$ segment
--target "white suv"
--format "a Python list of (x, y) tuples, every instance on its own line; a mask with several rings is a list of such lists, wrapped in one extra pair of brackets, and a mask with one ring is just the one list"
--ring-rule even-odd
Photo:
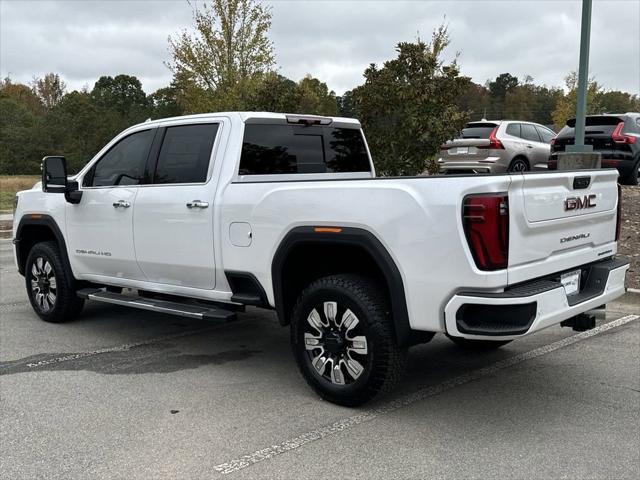
[(468, 123), (461, 133), (460, 137), (446, 143), (442, 146), (438, 163), (440, 173), (447, 174), (520, 172), (536, 169), (546, 169), (550, 151), (550, 141), (556, 135), (553, 131), (542, 125), (530, 122), (506, 120), (500, 121), (483, 121)]

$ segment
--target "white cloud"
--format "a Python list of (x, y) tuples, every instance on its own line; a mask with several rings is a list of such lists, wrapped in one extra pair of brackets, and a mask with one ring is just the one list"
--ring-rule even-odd
[[(506, 71), (521, 77), (529, 74), (539, 83), (561, 86), (567, 73), (577, 68), (580, 28), (580, 1), (471, 1), (317, 1), (273, 1), (272, 36), (281, 73), (297, 80), (308, 72), (328, 83), (329, 87), (340, 93), (361, 83), (363, 70), (372, 62), (379, 63), (394, 56), (394, 46), (400, 41), (412, 41), (418, 34), (426, 40), (443, 19), (448, 23), (452, 40), (448, 55), (460, 52), (461, 71), (480, 84)], [(71, 88), (80, 88), (85, 84), (92, 85), (99, 76), (125, 73), (138, 76), (148, 93), (169, 83), (170, 73), (162, 62), (169, 60), (167, 37), (191, 25), (191, 10), (185, 0), (123, 1), (5, 1), (0, 2), (0, 73), (21, 82), (51, 71), (60, 73)], [(636, 0), (594, 1), (590, 73), (607, 88), (640, 93), (640, 2)]]

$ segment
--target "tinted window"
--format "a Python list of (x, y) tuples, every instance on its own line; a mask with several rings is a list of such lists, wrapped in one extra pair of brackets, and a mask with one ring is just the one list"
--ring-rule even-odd
[(521, 137), (526, 140), (537, 142), (541, 141), (539, 136), (534, 126), (530, 124), (521, 124)]
[(247, 124), (245, 129), (239, 175), (345, 172), (370, 172), (370, 164), (360, 129), (347, 129), (331, 127), (309, 126), (274, 125)]
[(513, 136), (517, 137), (521, 137), (521, 127), (519, 123), (512, 123), (507, 126), (506, 131), (507, 134)]
[(489, 139), (490, 134), (497, 125), (492, 123), (470, 123), (461, 131), (461, 138), (466, 139)]
[(146, 162), (155, 131), (154, 129), (134, 133), (124, 138), (114, 145), (97, 163), (85, 178), (84, 186), (138, 185), (142, 182), (144, 175)]
[[(622, 118), (614, 116), (597, 116), (587, 116), (585, 119), (585, 123), (586, 127), (595, 126), (611, 126), (615, 127), (620, 122), (624, 121)], [(569, 127), (574, 128), (576, 120), (574, 119), (569, 119), (566, 123)]]
[(167, 127), (158, 158), (154, 179), (154, 183), (158, 184), (181, 183), (199, 183), (206, 182), (211, 153), (218, 128), (218, 124), (203, 124), (199, 125), (190, 125)]
[(536, 128), (540, 137), (544, 143), (550, 143), (551, 139), (555, 137), (555, 133), (549, 129), (537, 126), (534, 128)]

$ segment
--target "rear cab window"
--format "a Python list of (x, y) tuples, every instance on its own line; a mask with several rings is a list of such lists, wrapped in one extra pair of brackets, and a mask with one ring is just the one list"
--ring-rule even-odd
[(249, 123), (245, 125), (239, 171), (239, 175), (273, 175), (371, 172), (371, 165), (361, 130), (357, 128), (346, 128), (331, 126), (317, 126)]

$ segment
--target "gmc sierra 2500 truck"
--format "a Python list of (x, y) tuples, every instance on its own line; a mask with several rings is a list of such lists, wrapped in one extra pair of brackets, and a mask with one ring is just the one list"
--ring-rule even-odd
[(292, 351), (303, 377), (320, 396), (334, 403), (355, 406), (392, 387), (403, 372), (408, 348), (441, 332), (460, 345), (492, 349), (525, 335), (570, 319), (623, 295), (627, 262), (616, 255), (620, 205), (616, 170), (391, 178), (377, 178), (360, 123), (354, 119), (279, 114), (234, 112), (197, 115), (146, 122), (127, 129), (105, 146), (77, 175), (68, 178), (64, 157), (45, 157), (42, 183), (17, 195), (14, 228), (15, 259), (35, 313), (47, 322), (62, 322), (77, 317), (87, 299), (194, 318), (229, 319), (247, 305), (275, 309), (281, 325), (290, 325)]

